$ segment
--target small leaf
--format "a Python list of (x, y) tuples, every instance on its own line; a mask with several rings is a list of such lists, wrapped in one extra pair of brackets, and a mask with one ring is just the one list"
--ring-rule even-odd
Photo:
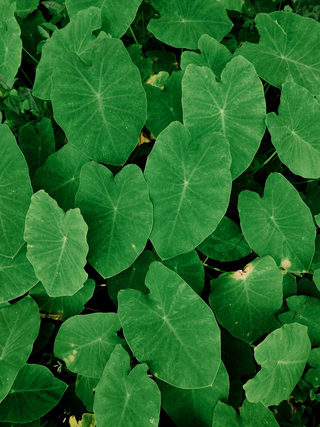
[(63, 360), (70, 371), (92, 378), (100, 378), (104, 368), (115, 346), (120, 343), (124, 343), (124, 340), (118, 337), (117, 334), (121, 327), (118, 317), (115, 313), (94, 313), (94, 314), (74, 316), (63, 323), (60, 328), (55, 340), (54, 351), (55, 356)]

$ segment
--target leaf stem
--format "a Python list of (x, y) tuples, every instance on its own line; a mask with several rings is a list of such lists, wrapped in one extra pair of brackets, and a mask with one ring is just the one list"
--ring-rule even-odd
[(268, 83), (266, 88), (264, 92), (265, 96), (267, 92), (270, 87), (270, 83)]
[(23, 46), (22, 49), (35, 61), (38, 65), (39, 63), (39, 61), (34, 58)]
[(137, 39), (133, 31), (131, 26), (129, 27), (130, 29), (130, 31), (136, 44), (139, 44)]
[(270, 157), (269, 155), (269, 157), (256, 171), (252, 174), (255, 174), (267, 164), (277, 153), (277, 151), (274, 151)]
[(29, 77), (27, 75), (22, 68), (21, 66), (20, 69), (31, 85), (32, 87), (33, 85), (33, 84)]
[(203, 266), (206, 267), (210, 268), (214, 270), (222, 273), (226, 273), (226, 272), (217, 268), (211, 266), (207, 264), (203, 263)]

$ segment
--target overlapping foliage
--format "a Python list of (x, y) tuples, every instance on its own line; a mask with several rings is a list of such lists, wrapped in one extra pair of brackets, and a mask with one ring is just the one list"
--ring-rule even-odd
[(320, 376), (320, 241), (316, 233), (320, 224), (320, 102), (320, 6), (316, 0), (129, 0), (125, 1), (61, 0), (1, 0), (0, 11), (0, 427), (47, 426), (125, 427), (165, 426), (170, 419), (179, 427), (319, 426)]

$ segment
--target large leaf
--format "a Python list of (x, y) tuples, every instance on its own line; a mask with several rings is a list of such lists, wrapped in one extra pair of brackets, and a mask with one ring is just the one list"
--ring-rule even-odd
[(250, 164), (259, 147), (260, 143), (265, 131), (266, 104), (262, 84), (252, 64), (242, 57), (232, 59), (226, 66), (221, 75), (221, 82), (217, 82), (214, 73), (208, 67), (201, 67), (191, 64), (187, 67), (182, 82), (182, 99), (184, 123), (190, 131), (191, 135), (195, 138), (212, 134), (212, 132), (222, 132), (229, 142), (232, 159), (231, 171), (233, 179), (240, 175)]
[(88, 248), (86, 237), (88, 228), (81, 215), (79, 209), (69, 210), (66, 214), (49, 195), (42, 190), (40, 190), (32, 196), (30, 207), (26, 217), (25, 234), (25, 239), (28, 243), (27, 256), (34, 268), (37, 276), (45, 288), (49, 296), (56, 297), (72, 295), (82, 288), (87, 276), (84, 270)]
[(114, 0), (110, 1), (100, 0), (67, 0), (66, 4), (69, 16), (73, 18), (74, 14), (83, 9), (85, 14), (90, 6), (95, 6), (101, 10), (102, 24), (102, 28), (106, 33), (110, 33), (113, 38), (121, 38), (124, 34), (134, 19), (136, 15), (139, 6), (142, 0)]
[(135, 165), (129, 165), (124, 168), (114, 178), (112, 173), (102, 165), (92, 162), (83, 166), (80, 177), (80, 186), (76, 198), (76, 206), (80, 207), (82, 213), (89, 227), (88, 240), (90, 249), (88, 259), (95, 269), (104, 277), (112, 277), (129, 267), (144, 249), (152, 227), (152, 205), (150, 201), (148, 187), (139, 168)]
[(279, 321), (284, 324), (297, 323), (304, 325), (308, 327), (308, 334), (310, 339), (313, 346), (320, 346), (320, 303), (319, 299), (308, 296), (299, 295), (295, 295), (290, 297), (286, 300), (290, 312), (281, 313), (278, 317)]
[[(62, 29), (54, 31), (51, 38), (47, 40), (42, 49), (41, 59), (36, 70), (36, 76), (33, 91), (34, 95), (41, 99), (51, 99), (52, 77), (54, 68), (55, 60), (64, 53), (73, 52), (77, 54), (80, 58), (84, 60), (88, 57), (95, 42), (99, 40), (91, 33), (101, 27), (101, 14), (99, 9), (95, 7), (91, 7), (88, 9), (80, 12), (74, 16), (69, 24)], [(107, 36), (102, 32), (98, 39), (105, 37)]]
[(20, 128), (18, 136), (19, 146), (25, 157), (28, 164), (30, 177), (32, 178), (37, 170), (55, 150), (55, 143), (51, 120), (45, 117), (34, 126), (32, 124), (28, 123)]
[(73, 295), (71, 296), (49, 297), (42, 283), (40, 282), (30, 290), (29, 294), (37, 303), (42, 314), (55, 320), (60, 320), (64, 321), (69, 318), (80, 313), (84, 310), (84, 305), (92, 296), (96, 285), (92, 279), (88, 279), (82, 288)]
[(20, 28), (15, 18), (16, 4), (11, 4), (10, 0), (2, 0), (0, 4), (0, 73), (5, 76), (8, 80), (13, 79), (16, 75), (21, 63), (22, 43), (20, 36), (21, 32)]
[(23, 235), (25, 224), (25, 217), (29, 207), (32, 193), (32, 189), (28, 172), (28, 167), (25, 158), (18, 147), (15, 139), (9, 128), (5, 125), (0, 125), (0, 215), (0, 255), (11, 257), (15, 256), (24, 243)]
[(237, 413), (232, 407), (227, 405), (222, 402), (218, 402), (214, 412), (214, 418), (212, 427), (260, 427), (264, 426), (273, 427), (279, 427), (279, 425), (275, 419), (271, 411), (262, 404), (260, 403), (251, 403), (247, 400), (245, 400), (242, 405), (240, 409), (240, 417)]
[(318, 120), (320, 113), (320, 103), (306, 89), (294, 83), (289, 82), (282, 85), (281, 102), (278, 111), (278, 116), (274, 113), (268, 114), (266, 123), (271, 134), (272, 142), (276, 148), (278, 156), (283, 163), (288, 166), (290, 170), (296, 174), (306, 178), (320, 178), (320, 144), (318, 136), (320, 131), (320, 125)]
[(274, 12), (269, 14), (262, 13), (257, 15), (255, 20), (261, 38), (258, 44), (245, 42), (236, 53), (240, 54), (249, 60), (255, 67), (259, 76), (274, 86), (280, 88), (290, 74), (297, 84), (304, 87), (310, 91), (313, 95), (320, 94), (320, 24), (312, 19), (303, 17), (294, 13), (278, 12)]
[(141, 362), (148, 361), (149, 370), (158, 378), (174, 386), (181, 388), (202, 388), (212, 384), (217, 373), (220, 363), (220, 332), (212, 312), (202, 299), (175, 273), (158, 262), (153, 262), (146, 277), (146, 286), (150, 289), (150, 293), (146, 295), (138, 291), (130, 289), (121, 290), (118, 295), (119, 306), (118, 313), (125, 337), (135, 357)]
[(51, 155), (47, 160), (44, 165), (39, 168), (32, 180), (32, 184), (35, 192), (41, 189), (43, 189), (53, 198), (58, 202), (59, 206), (63, 208), (65, 212), (75, 207), (75, 196), (79, 186), (79, 182), (80, 172), (83, 165), (91, 160), (78, 149), (71, 144), (67, 144), (57, 152)]
[(39, 4), (39, 0), (10, 0), (12, 4), (13, 3), (16, 2), (16, 14), (20, 17), (24, 19), (25, 18), (31, 13), (35, 10), (36, 10)]
[(148, 105), (146, 126), (156, 138), (160, 132), (164, 130), (171, 122), (176, 121), (182, 122), (182, 108), (181, 104), (182, 88), (181, 84), (183, 73), (184, 72), (180, 71), (178, 72), (174, 72), (166, 81), (162, 90), (161, 89), (150, 84), (145, 84), (144, 87), (147, 97), (147, 105)]
[(13, 384), (11, 391), (5, 399), (0, 405), (0, 418), (2, 421), (18, 423), (26, 423), (38, 419), (47, 413), (57, 405), (67, 388), (67, 384), (55, 378), (49, 369), (44, 366), (38, 365), (25, 364), (19, 372)]
[(220, 41), (231, 29), (233, 25), (229, 19), (225, 9), (221, 4), (214, 0), (206, 0), (206, 2), (199, 0), (195, 0), (191, 2), (188, 0), (178, 0), (174, 1), (168, 0), (151, 0), (150, 2), (161, 15), (160, 19), (152, 19), (148, 26), (148, 30), (154, 34), (156, 38), (165, 43), (177, 48), (197, 49), (197, 44), (198, 40), (202, 34), (206, 34)]
[(146, 96), (142, 86), (139, 71), (131, 60), (129, 54), (121, 41), (117, 39), (102, 39), (99, 43), (95, 43), (92, 48), (89, 66), (75, 53), (71, 52), (61, 55), (56, 62), (52, 78), (54, 82), (51, 95), (55, 119), (65, 132), (69, 142), (76, 146), (87, 155), (97, 161), (109, 164), (123, 165), (137, 144), (140, 132), (146, 120)]
[(237, 224), (226, 216), (224, 216), (213, 233), (206, 238), (197, 248), (200, 251), (212, 259), (224, 262), (229, 261), (234, 261), (244, 257), (249, 254), (251, 250), (246, 241)]
[(159, 422), (160, 408), (160, 392), (155, 382), (150, 379), (147, 374), (148, 366), (145, 364), (136, 365), (131, 371), (130, 362), (130, 357), (120, 345), (117, 345), (111, 355), (109, 360), (106, 365), (101, 378), (96, 388), (94, 403), (94, 411), (96, 419), (98, 425), (103, 426), (107, 425), (121, 427), (148, 427), (153, 424), (157, 426)]
[(204, 240), (216, 227), (222, 218), (228, 206), (231, 186), (230, 163), (230, 155), (228, 143), (221, 133), (215, 133), (201, 141), (197, 140), (192, 141), (188, 129), (178, 122), (173, 122), (160, 134), (151, 153), (148, 158), (145, 170), (145, 175), (150, 191), (150, 197), (154, 207), (154, 224), (150, 238), (159, 256), (164, 260), (192, 250)]
[(229, 380), (228, 375), (223, 363), (221, 362), (217, 375), (212, 386), (200, 389), (183, 389), (174, 387), (160, 380), (156, 381), (161, 393), (161, 405), (178, 427), (192, 427), (196, 426), (207, 427), (212, 427), (213, 413), (215, 406), (219, 400), (227, 402), (229, 390)]
[(216, 77), (220, 78), (222, 70), (224, 69), (227, 63), (231, 60), (233, 56), (226, 46), (218, 42), (215, 38), (211, 37), (204, 33), (200, 38), (198, 42), (198, 48), (201, 52), (201, 54), (196, 53), (188, 51), (184, 51), (181, 56), (181, 69), (185, 70), (189, 64), (193, 64), (199, 66), (206, 66), (212, 70)]
[(282, 306), (282, 282), (283, 276), (275, 262), (269, 255), (263, 258), (257, 258), (244, 268), (233, 273), (225, 273), (221, 275), (216, 279), (211, 281), (211, 290), (209, 299), (210, 305), (220, 324), (228, 330), (233, 336), (249, 343), (254, 341), (264, 334), (269, 331), (274, 319), (276, 311)]
[(124, 343), (124, 340), (118, 337), (117, 334), (121, 327), (117, 314), (113, 313), (94, 313), (94, 314), (75, 316), (65, 321), (60, 328), (55, 340), (54, 351), (55, 356), (65, 361), (68, 368), (72, 371), (91, 378), (100, 378), (104, 368), (115, 346), (120, 343)]
[(315, 250), (315, 228), (311, 212), (302, 201), (297, 191), (284, 176), (277, 173), (271, 173), (268, 178), (265, 185), (264, 195), (261, 199), (258, 194), (247, 190), (240, 193), (238, 206), (242, 231), (250, 247), (261, 257), (268, 255), (272, 256), (278, 265), (292, 272), (305, 272), (309, 269)]
[(21, 296), (34, 286), (38, 282), (38, 278), (36, 277), (32, 266), (26, 256), (27, 248), (25, 243), (14, 258), (11, 258), (0, 256), (0, 301), (9, 301), (20, 296)]
[(0, 403), (8, 393), (15, 379), (18, 372), (26, 362), (32, 350), (32, 346), (39, 332), (40, 324), (40, 317), (38, 307), (34, 301), (29, 297), (25, 297), (13, 305), (0, 309), (0, 328), (1, 332), (0, 337)]
[(278, 405), (282, 400), (287, 399), (300, 379), (310, 354), (311, 346), (307, 327), (296, 323), (285, 325), (269, 334), (265, 340), (254, 349), (255, 358), (257, 363), (261, 365), (261, 369), (254, 378), (248, 381), (244, 386), (247, 399), (251, 402), (256, 403), (261, 402), (264, 406)]

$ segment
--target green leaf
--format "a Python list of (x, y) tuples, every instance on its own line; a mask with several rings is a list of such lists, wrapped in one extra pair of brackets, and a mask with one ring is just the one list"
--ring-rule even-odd
[(261, 199), (258, 194), (247, 190), (240, 193), (238, 207), (242, 232), (250, 247), (261, 257), (268, 255), (272, 256), (278, 265), (293, 273), (304, 272), (308, 271), (314, 254), (315, 229), (311, 212), (302, 201), (297, 191), (286, 178), (278, 173), (271, 173), (268, 178), (265, 185), (264, 195)]
[(233, 56), (229, 50), (222, 44), (215, 39), (211, 37), (204, 33), (200, 38), (198, 42), (198, 48), (201, 52), (201, 54), (196, 53), (188, 51), (184, 51), (181, 56), (181, 69), (185, 71), (185, 70), (189, 64), (200, 66), (200, 67), (205, 66), (211, 69), (215, 75), (215, 76), (219, 78), (223, 69), (224, 69), (227, 63), (231, 60)]
[(76, 198), (76, 206), (80, 207), (82, 213), (89, 227), (88, 240), (90, 249), (88, 259), (94, 268), (104, 277), (110, 277), (116, 275), (130, 266), (144, 249), (152, 227), (152, 205), (150, 201), (148, 187), (139, 168), (135, 165), (128, 165), (114, 178), (112, 173), (105, 166), (92, 162), (83, 166), (80, 177), (80, 186)]
[(38, 419), (47, 413), (57, 405), (67, 388), (67, 384), (55, 378), (49, 369), (44, 366), (38, 365), (25, 364), (19, 372), (8, 395), (0, 405), (0, 419), (7, 422), (22, 423), (26, 423)]
[(79, 209), (70, 210), (65, 214), (63, 210), (58, 206), (57, 202), (41, 189), (31, 197), (31, 204), (26, 217), (25, 238), (28, 244), (27, 249), (27, 257), (33, 266), (37, 276), (45, 288), (49, 296), (56, 297), (73, 295), (80, 289), (87, 278), (87, 275), (84, 270), (88, 248), (86, 237), (88, 228), (81, 215)]
[(201, 67), (191, 64), (187, 67), (182, 82), (182, 101), (184, 122), (194, 138), (203, 137), (214, 132), (222, 132), (229, 142), (232, 159), (231, 173), (233, 179), (239, 176), (251, 163), (258, 149), (265, 130), (266, 106), (262, 84), (252, 64), (242, 57), (232, 59), (226, 66), (221, 75), (221, 83), (217, 82), (214, 74), (208, 67)]
[(284, 300), (289, 297), (297, 294), (297, 284), (295, 276), (294, 276), (286, 271), (281, 271), (284, 273), (283, 276), (283, 296)]
[[(315, 253), (313, 258), (312, 263), (310, 268), (313, 270), (317, 270), (320, 269), (320, 235), (318, 235), (316, 236), (315, 245)], [(319, 283), (320, 281), (320, 276), (318, 281)], [(320, 290), (320, 286), (319, 284), (319, 288)]]
[(55, 119), (64, 131), (69, 142), (76, 146), (88, 156), (97, 161), (115, 165), (123, 165), (137, 144), (140, 133), (146, 119), (146, 96), (142, 86), (139, 71), (132, 62), (129, 55), (122, 42), (116, 39), (103, 39), (99, 43), (95, 43), (91, 52), (91, 67), (83, 62), (76, 53), (71, 52), (61, 55), (55, 65), (53, 76), (52, 102)]
[(146, 275), (149, 269), (151, 262), (155, 260), (154, 256), (151, 252), (146, 250), (142, 252), (139, 256), (129, 268), (114, 276), (108, 279), (107, 285), (108, 287), (108, 292), (111, 299), (116, 307), (118, 304), (117, 298), (118, 292), (122, 289), (127, 289), (127, 288), (139, 290), (140, 292), (147, 293), (149, 292), (148, 288), (144, 285)]
[(101, 378), (96, 388), (94, 404), (94, 411), (96, 419), (98, 425), (122, 426), (131, 427), (148, 427), (153, 424), (157, 426), (159, 422), (160, 406), (160, 392), (155, 382), (150, 379), (147, 374), (148, 366), (145, 364), (137, 365), (131, 371), (130, 362), (130, 357), (120, 345), (117, 345), (111, 355), (109, 360), (106, 365)]
[(0, 5), (0, 73), (4, 75), (9, 80), (15, 78), (21, 63), (22, 43), (20, 36), (21, 32), (20, 28), (15, 18), (16, 4), (11, 4), (11, 0), (1, 0)]
[(124, 342), (124, 340), (118, 337), (117, 332), (121, 327), (117, 314), (113, 313), (94, 313), (94, 314), (74, 316), (63, 323), (60, 328), (55, 340), (54, 349), (55, 356), (65, 361), (66, 365), (70, 371), (92, 378), (100, 378), (107, 362), (115, 346)]
[(227, 140), (219, 133), (215, 133), (205, 139), (192, 141), (188, 129), (178, 122), (173, 122), (160, 134), (148, 159), (145, 170), (145, 175), (150, 191), (150, 196), (154, 209), (154, 224), (150, 238), (159, 256), (164, 260), (192, 250), (204, 240), (216, 227), (225, 213), (228, 206), (231, 186), (230, 165), (230, 154)]
[(198, 295), (201, 295), (204, 285), (204, 269), (196, 250), (192, 250), (192, 251), (182, 254), (170, 259), (166, 260), (161, 260), (156, 253), (154, 253), (156, 261), (159, 261), (168, 268), (178, 274)]
[[(40, 324), (40, 317), (38, 307), (31, 297), (26, 297), (12, 305), (0, 308), (0, 328), (1, 332), (0, 339), (0, 403), (8, 393), (19, 371), (26, 362), (31, 353), (33, 344), (39, 332)], [(5, 420), (0, 417), (1, 420)]]
[(125, 2), (122, 0), (114, 0), (110, 2), (103, 0), (67, 0), (66, 5), (70, 18), (80, 10), (84, 10), (86, 12), (92, 4), (101, 10), (102, 24), (102, 30), (111, 34), (113, 38), (121, 38), (125, 33), (135, 17), (142, 0), (126, 0)]
[(150, 84), (145, 84), (144, 87), (147, 97), (147, 120), (145, 125), (156, 138), (172, 121), (178, 121), (182, 123), (182, 107), (181, 102), (182, 90), (181, 81), (182, 83), (183, 71), (178, 72), (173, 72), (171, 76), (166, 81), (162, 90), (161, 89)]
[(254, 351), (256, 362), (261, 365), (261, 369), (254, 378), (248, 381), (243, 387), (245, 390), (247, 399), (251, 402), (256, 403), (261, 402), (264, 406), (277, 405), (283, 400), (287, 399), (300, 379), (310, 354), (311, 346), (307, 327), (294, 323), (295, 324), (285, 325), (269, 334), (262, 343), (255, 347)]
[(42, 14), (38, 9), (35, 12), (31, 14), (25, 19), (17, 18), (17, 21), (20, 27), (21, 31), (21, 37), (24, 49), (29, 53), (26, 53), (23, 49), (22, 55), (23, 59), (30, 64), (37, 65), (37, 62), (31, 57), (34, 57), (39, 62), (40, 56), (37, 52), (37, 46), (43, 39), (37, 29), (38, 25), (40, 25), (46, 22)]
[(137, 44), (133, 44), (127, 48), (129, 54), (133, 63), (136, 65), (139, 70), (141, 77), (141, 81), (143, 82), (148, 76), (151, 70), (151, 60), (148, 58), (143, 57), (141, 47), (142, 49), (142, 45)]
[(36, 171), (47, 159), (55, 150), (55, 144), (54, 135), (50, 118), (45, 117), (39, 122), (37, 122), (35, 126), (29, 123), (21, 127), (20, 127), (18, 136), (19, 146), (28, 164), (30, 176), (32, 179)]
[(1, 202), (0, 209), (0, 255), (8, 257), (14, 257), (20, 249), (24, 243), (23, 235), (25, 224), (25, 217), (29, 206), (32, 193), (32, 189), (28, 172), (28, 167), (24, 157), (17, 145), (15, 138), (8, 127), (0, 124), (0, 198)]
[(206, 238), (197, 248), (197, 249), (210, 258), (222, 262), (238, 260), (248, 255), (251, 251), (240, 229), (236, 223), (227, 217), (225, 215), (213, 233)]
[(83, 60), (87, 59), (95, 43), (107, 35), (103, 33), (97, 38), (91, 33), (101, 27), (101, 15), (100, 10), (96, 7), (91, 7), (88, 9), (80, 12), (74, 16), (69, 24), (63, 28), (54, 32), (49, 40), (43, 46), (41, 58), (36, 70), (36, 75), (33, 92), (35, 96), (41, 99), (51, 99), (52, 80), (52, 76), (54, 69), (55, 60), (65, 53), (72, 52), (77, 54)]
[(125, 337), (135, 357), (141, 362), (148, 361), (149, 370), (158, 378), (178, 388), (203, 388), (212, 384), (217, 373), (220, 363), (220, 332), (212, 312), (202, 299), (175, 273), (158, 262), (153, 262), (146, 277), (146, 286), (150, 289), (150, 293), (145, 295), (135, 290), (129, 289), (121, 290), (118, 295), (119, 306), (118, 313)]
[(36, 277), (32, 266), (26, 256), (27, 248), (25, 243), (21, 248), (17, 254), (12, 258), (0, 256), (0, 301), (9, 301), (21, 296), (34, 286), (38, 282), (38, 278)]
[[(281, 94), (281, 101), (277, 115), (274, 113), (269, 113), (266, 120), (267, 126), (270, 132), (273, 144), (281, 161), (295, 174), (307, 178), (320, 178), (320, 144), (318, 137), (320, 130), (320, 126), (318, 122), (318, 118), (320, 114), (320, 103), (306, 89), (291, 82), (283, 83)], [(299, 103), (296, 102), (299, 98)]]
[(271, 411), (262, 404), (260, 403), (251, 403), (247, 400), (245, 400), (241, 407), (240, 412), (240, 416), (238, 416), (235, 410), (231, 407), (227, 405), (222, 402), (218, 402), (214, 412), (214, 418), (212, 427), (223, 427), (227, 426), (234, 427), (254, 427), (267, 425), (269, 427), (279, 427), (279, 425), (275, 419)]
[(177, 388), (159, 380), (156, 381), (161, 393), (161, 403), (162, 407), (175, 423), (177, 426), (186, 427), (202, 426), (203, 427), (212, 427), (213, 412), (216, 405), (219, 400), (227, 401), (229, 389), (229, 380), (227, 372), (222, 361), (212, 386), (200, 389), (183, 389)]
[(312, 348), (308, 361), (308, 365), (316, 369), (309, 369), (305, 375), (305, 380), (310, 383), (315, 387), (319, 387), (320, 385), (320, 374), (319, 370), (320, 366), (320, 348), (314, 348), (313, 350)]
[(243, 270), (239, 270), (231, 274), (225, 273), (221, 275), (216, 279), (211, 281), (211, 290), (209, 298), (210, 304), (216, 317), (221, 325), (225, 328), (234, 336), (246, 342), (251, 343), (268, 331), (272, 324), (276, 311), (282, 306), (282, 282), (283, 276), (275, 262), (269, 255), (263, 258), (257, 258), (246, 266)]
[(246, 42), (241, 47), (236, 53), (248, 59), (255, 67), (259, 76), (274, 86), (280, 88), (290, 74), (297, 85), (304, 87), (314, 95), (320, 94), (320, 54), (319, 50), (320, 42), (320, 24), (314, 20), (300, 16), (294, 13), (278, 12), (274, 12), (269, 14), (258, 14), (255, 20), (261, 38), (258, 44)]
[(71, 144), (67, 144), (55, 153), (48, 157), (47, 161), (38, 169), (32, 180), (32, 184), (35, 192), (43, 189), (53, 198), (57, 201), (60, 207), (66, 211), (75, 207), (75, 195), (78, 190), (80, 173), (82, 166), (91, 160), (78, 149)]
[(42, 283), (41, 282), (31, 289), (29, 293), (38, 305), (41, 312), (47, 314), (51, 318), (64, 321), (69, 318), (80, 313), (84, 310), (84, 305), (93, 295), (95, 287), (95, 283), (92, 279), (88, 279), (84, 284), (84, 286), (72, 296), (62, 296), (53, 298), (48, 295)]
[(243, 0), (216, 0), (219, 1), (226, 9), (231, 10), (235, 10), (239, 12), (243, 11), (242, 10), (242, 6), (244, 2)]
[(75, 390), (76, 394), (82, 401), (86, 407), (86, 408), (89, 412), (93, 412), (93, 406), (95, 395), (93, 394), (97, 385), (99, 381), (99, 379), (86, 377), (79, 374), (77, 377), (77, 380), (75, 386)]
[(152, 71), (155, 73), (159, 73), (162, 71), (168, 72), (170, 75), (174, 71), (179, 71), (179, 65), (176, 56), (174, 52), (168, 52), (160, 50), (150, 50), (145, 53), (147, 57), (151, 59), (152, 65)]
[(12, 3), (16, 2), (16, 13), (20, 18), (24, 19), (31, 13), (36, 10), (39, 4), (39, 0), (10, 0), (11, 4)]
[(297, 296), (296, 295), (289, 297), (286, 301), (290, 312), (281, 313), (278, 317), (279, 321), (283, 324), (299, 323), (308, 327), (308, 334), (311, 342), (313, 346), (320, 346), (320, 301), (316, 298), (308, 296)]
[(150, 2), (161, 15), (160, 19), (151, 19), (147, 29), (154, 34), (157, 39), (171, 46), (178, 48), (184, 48), (196, 50), (198, 40), (202, 34), (206, 34), (220, 41), (231, 29), (233, 25), (228, 16), (224, 7), (215, 0), (208, 0), (204, 2), (200, 0), (195, 0), (191, 3), (187, 0), (180, 0), (176, 3), (169, 0), (150, 0)]

